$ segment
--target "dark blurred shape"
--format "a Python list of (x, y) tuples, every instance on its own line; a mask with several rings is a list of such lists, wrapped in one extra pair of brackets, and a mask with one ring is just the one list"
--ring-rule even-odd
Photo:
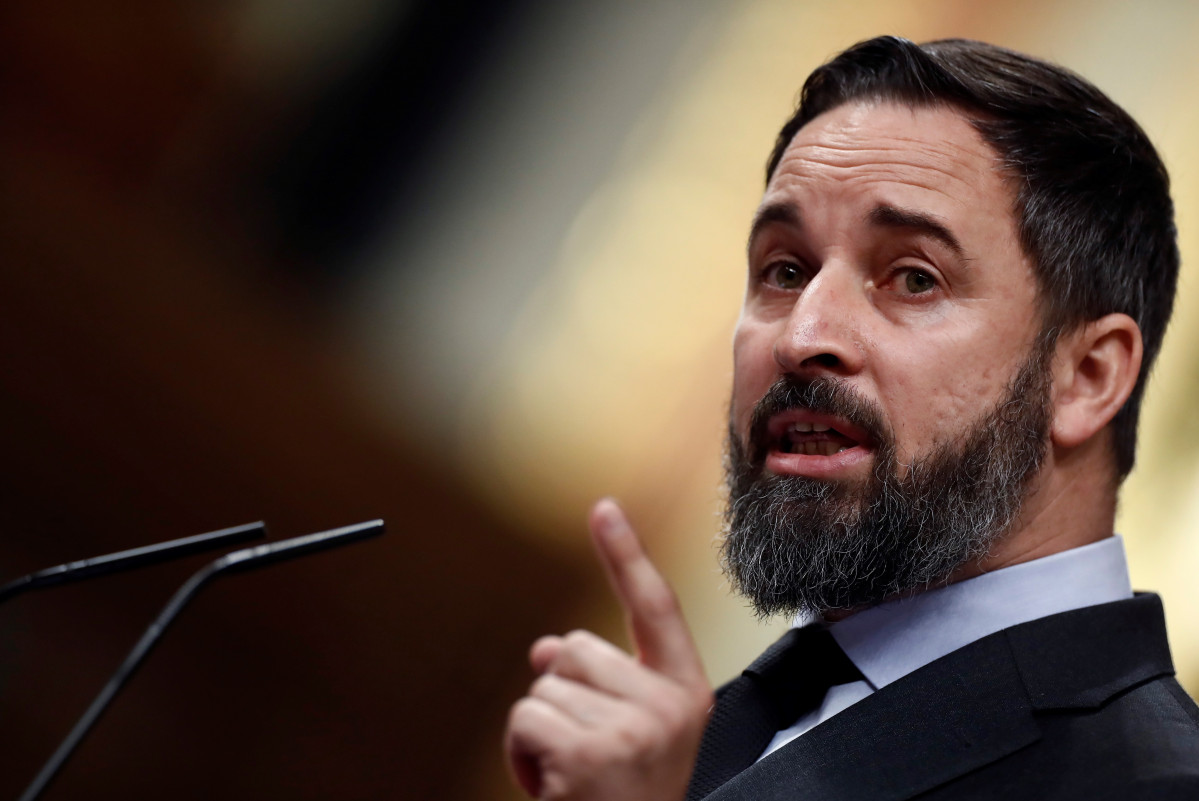
[(305, 123), (295, 134), (265, 180), (285, 253), (314, 278), (335, 278), (355, 265), (355, 250), (367, 242), (393, 204), (406, 202), (404, 177), (429, 157), (457, 102), (496, 55), (498, 44), (520, 30), (518, 22), (533, 3), (529, 0), (446, 0), (418, 3), (396, 19), (389, 34), (349, 72), (325, 90), (307, 112)]

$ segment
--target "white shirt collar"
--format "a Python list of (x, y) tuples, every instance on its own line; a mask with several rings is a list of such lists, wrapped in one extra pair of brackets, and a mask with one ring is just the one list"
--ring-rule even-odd
[(867, 609), (830, 626), (833, 636), (874, 689), (878, 689), (931, 662), (985, 636), (1018, 624), (1069, 610), (1130, 598), (1132, 591), (1122, 539), (1118, 534), (1094, 543), (1002, 569)]

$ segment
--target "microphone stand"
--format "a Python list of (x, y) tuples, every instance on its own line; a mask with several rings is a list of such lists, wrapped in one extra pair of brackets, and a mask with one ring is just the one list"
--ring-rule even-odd
[(224, 574), (242, 572), (304, 555), (321, 551), (382, 534), (385, 528), (382, 519), (367, 522), (234, 551), (217, 559), (195, 573), (185, 582), (165, 606), (42, 769), (20, 797), (19, 801), (33, 801), (39, 797), (163, 634), (166, 628), (199, 591), (213, 579)]

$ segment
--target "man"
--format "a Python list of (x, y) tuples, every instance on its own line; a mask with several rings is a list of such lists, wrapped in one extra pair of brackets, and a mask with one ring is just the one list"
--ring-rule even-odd
[(630, 620), (636, 658), (585, 632), (540, 639), (530, 653), (539, 678), (512, 711), (506, 745), (519, 783), (542, 799), (1053, 798), (1199, 798), (1199, 712), (1175, 681), (1156, 597), (1132, 595), (1114, 517), (1118, 486), (1133, 465), (1138, 407), (1172, 307), (1178, 260), (1166, 171), (1140, 128), (1096, 88), (1065, 70), (986, 44), (954, 40), (921, 45), (886, 37), (858, 44), (813, 73), (769, 160), (767, 190), (751, 227), (747, 292), (734, 343), (735, 375), (730, 414), (728, 524), (722, 551), (726, 573), (762, 614), (792, 613), (803, 623), (713, 698), (677, 605), (615, 505), (603, 500), (591, 515), (592, 536)]

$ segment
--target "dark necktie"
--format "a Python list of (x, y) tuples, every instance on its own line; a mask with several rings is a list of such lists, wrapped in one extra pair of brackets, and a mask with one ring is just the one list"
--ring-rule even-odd
[(811, 626), (800, 629), (792, 629), (772, 645), (739, 677), (722, 687), (704, 735), (686, 797), (687, 801), (698, 801), (755, 762), (778, 731), (794, 724), (802, 714), (814, 709), (831, 686), (863, 679), (861, 675), (824, 627)]

